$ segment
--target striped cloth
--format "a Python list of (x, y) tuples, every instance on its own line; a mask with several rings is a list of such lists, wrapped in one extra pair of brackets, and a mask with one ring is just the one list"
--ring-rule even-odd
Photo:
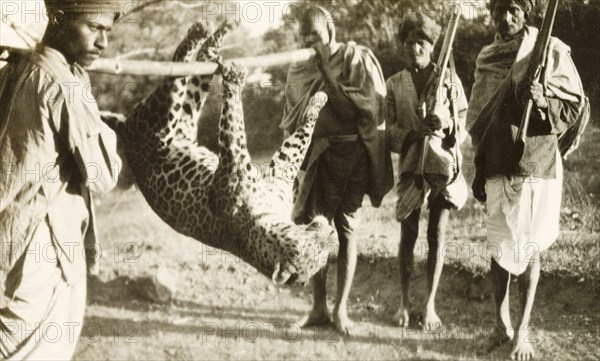
[(365, 146), (358, 140), (338, 142), (328, 140), (328, 145), (316, 158), (313, 165), (314, 174), (309, 185), (305, 184), (304, 191), (309, 193), (303, 197), (307, 200), (301, 204), (297, 202), (293, 218), (298, 223), (308, 223), (315, 215), (322, 215), (331, 221), (338, 212), (351, 214), (360, 208), (367, 189), (369, 178), (369, 166), (368, 157)]

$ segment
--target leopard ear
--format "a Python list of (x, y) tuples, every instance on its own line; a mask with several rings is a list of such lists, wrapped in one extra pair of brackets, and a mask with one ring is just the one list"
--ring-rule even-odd
[(324, 216), (318, 215), (319, 216), (315, 216), (307, 227), (307, 229), (312, 230), (317, 230), (326, 229), (330, 228), (330, 224)]
[(112, 130), (117, 131), (125, 124), (126, 120), (127, 120), (125, 115), (108, 111), (100, 111), (100, 117), (103, 122), (109, 126)]
[(272, 276), (272, 280), (275, 284), (280, 285), (282, 285), (290, 279), (291, 275), (291, 273), (287, 270), (282, 268), (281, 266), (281, 262), (277, 262), (275, 266), (275, 269)]

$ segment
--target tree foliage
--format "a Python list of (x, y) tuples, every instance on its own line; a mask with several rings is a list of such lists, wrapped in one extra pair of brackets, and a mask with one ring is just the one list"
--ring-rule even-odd
[[(269, 30), (260, 39), (250, 39), (244, 30), (235, 31), (225, 39), (223, 54), (224, 58), (274, 53), (298, 48), (297, 37), (297, 21), (305, 4), (319, 4), (331, 12), (335, 22), (338, 41), (346, 42), (352, 40), (371, 48), (380, 62), (386, 78), (405, 67), (403, 50), (396, 40), (397, 29), (404, 15), (416, 9), (424, 11), (437, 20), (444, 28), (450, 16), (452, 2), (436, 0), (298, 0), (295, 7), (279, 28)], [(167, 1), (145, 8), (142, 12), (130, 16), (127, 22), (119, 24), (116, 28), (108, 56), (127, 56), (144, 59), (167, 60), (191, 24), (199, 19), (214, 24), (222, 20), (223, 15), (208, 16), (203, 4), (215, 4), (228, 2), (224, 0), (218, 2), (180, 1)], [(581, 75), (587, 92), (596, 101), (600, 92), (600, 50), (596, 37), (600, 32), (600, 0), (561, 0), (553, 34), (571, 46), (573, 59)], [(251, 84), (245, 92), (244, 102), (249, 148), (254, 152), (271, 151), (281, 140), (281, 132), (278, 126), (283, 110), (283, 85), (286, 79), (287, 66), (263, 69), (271, 75), (270, 83)], [(481, 48), (493, 40), (494, 30), (485, 3), (480, 1), (462, 1), (463, 16), (454, 45), (454, 52), (458, 73), (468, 94), (472, 85), (476, 57)], [(97, 83), (99, 103), (103, 108), (124, 112), (150, 92), (159, 80), (153, 77), (119, 77), (103, 75), (93, 75)], [(209, 100), (201, 121), (199, 137), (205, 144), (215, 147), (220, 104), (217, 100)], [(528, 22), (539, 26), (543, 6), (539, 6)]]
[[(335, 22), (338, 41), (355, 41), (372, 49), (379, 60), (386, 79), (406, 66), (402, 46), (396, 42), (398, 26), (405, 15), (416, 10), (422, 11), (432, 17), (445, 28), (452, 11), (457, 4), (461, 7), (463, 15), (456, 38), (453, 51), (459, 74), (468, 96), (472, 85), (476, 57), (483, 46), (492, 42), (495, 30), (485, 1), (470, 1), (456, 2), (436, 0), (401, 0), (397, 1), (383, 0), (298, 0), (298, 6), (318, 4), (331, 12)], [(600, 51), (596, 38), (600, 32), (600, 0), (561, 0), (556, 18), (553, 34), (571, 46), (573, 59), (581, 75), (586, 91), (593, 98), (598, 99), (600, 92)], [(530, 24), (536, 26), (540, 25), (547, 0), (541, 0), (529, 20)], [(280, 29), (271, 31), (269, 37), (280, 37), (291, 39), (290, 31), (295, 31), (293, 26), (285, 26)], [(439, 48), (443, 39), (443, 33), (436, 47)]]

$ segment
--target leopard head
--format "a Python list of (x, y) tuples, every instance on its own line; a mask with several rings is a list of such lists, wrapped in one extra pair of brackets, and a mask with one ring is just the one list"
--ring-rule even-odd
[(279, 284), (306, 284), (314, 275), (318, 271), (326, 265), (329, 256), (337, 247), (337, 236), (334, 229), (326, 219), (325, 217), (319, 216), (313, 219), (308, 225), (295, 225), (286, 229), (283, 233), (276, 235), (278, 244), (281, 248), (278, 254), (278, 258), (274, 266), (273, 272), (271, 277), (274, 283)]

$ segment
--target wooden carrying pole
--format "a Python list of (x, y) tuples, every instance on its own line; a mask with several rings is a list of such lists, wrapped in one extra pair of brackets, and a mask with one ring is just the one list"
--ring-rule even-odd
[[(130, 60), (109, 59), (98, 59), (89, 69), (90, 71), (113, 74), (147, 75), (170, 76), (209, 75), (216, 71), (218, 64), (211, 62), (161, 62)], [(316, 55), (314, 49), (300, 49), (298, 50), (252, 57), (229, 59), (224, 62), (235, 62), (240, 63), (249, 68), (274, 66), (309, 60)]]
[[(215, 62), (161, 62), (137, 60), (132, 60), (112, 58), (100, 58), (94, 62), (88, 70), (95, 72), (114, 74), (169, 76), (209, 75), (214, 73), (218, 66)], [(309, 60), (315, 56), (315, 49), (309, 48), (259, 56), (224, 60), (226, 63), (235, 61), (244, 65), (249, 68), (274, 66)], [(22, 53), (31, 51), (27, 49), (19, 49), (0, 46), (0, 54), (3, 51)]]

